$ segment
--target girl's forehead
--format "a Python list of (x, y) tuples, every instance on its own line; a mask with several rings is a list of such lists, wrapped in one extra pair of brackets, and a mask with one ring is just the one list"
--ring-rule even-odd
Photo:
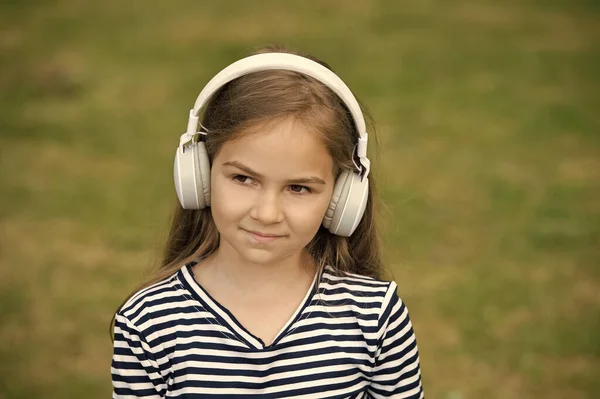
[(333, 160), (320, 134), (303, 123), (290, 118), (279, 121), (258, 125), (239, 135), (236, 139), (225, 142), (215, 160), (222, 163), (234, 161), (242, 163), (262, 174), (281, 174), (292, 173), (296, 174), (317, 173), (326, 174), (332, 171)]

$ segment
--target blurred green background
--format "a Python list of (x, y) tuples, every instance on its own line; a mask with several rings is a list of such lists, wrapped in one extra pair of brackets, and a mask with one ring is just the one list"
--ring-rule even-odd
[(596, 1), (521, 0), (289, 1), (12, 1), (0, 5), (0, 398), (107, 398), (111, 393), (109, 321), (115, 308), (157, 262), (175, 200), (172, 178), (173, 154), (197, 94), (212, 75), (256, 46), (278, 41), (325, 59), (369, 107), (378, 125), (380, 156), (375, 165), (386, 204), (385, 257), (411, 313), (420, 346), (425, 389), (429, 398), (595, 398), (600, 389), (600, 4)]

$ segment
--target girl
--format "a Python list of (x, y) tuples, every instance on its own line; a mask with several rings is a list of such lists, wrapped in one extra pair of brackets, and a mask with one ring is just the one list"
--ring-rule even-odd
[(270, 49), (236, 62), (219, 73), (203, 89), (190, 113), (187, 132), (182, 135), (175, 159), (175, 186), (180, 203), (173, 220), (164, 260), (154, 279), (126, 300), (115, 314), (113, 359), (112, 364), (113, 398), (222, 398), (226, 397), (295, 398), (423, 398), (418, 351), (407, 309), (396, 293), (396, 283), (380, 280), (382, 266), (374, 213), (376, 199), (366, 151), (367, 135), (362, 112), (352, 93), (327, 65), (312, 58)]

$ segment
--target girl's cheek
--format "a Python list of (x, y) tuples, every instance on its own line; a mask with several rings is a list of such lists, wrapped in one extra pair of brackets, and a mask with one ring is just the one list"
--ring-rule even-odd
[(285, 209), (287, 215), (292, 216), (296, 219), (310, 224), (315, 223), (315, 220), (321, 221), (324, 216), (329, 204), (328, 198), (323, 198), (316, 201), (297, 202), (297, 200), (291, 204), (289, 202)]
[(226, 198), (222, 205), (222, 208), (225, 209), (233, 214), (239, 213), (240, 212), (246, 210), (252, 206), (252, 195), (243, 195), (243, 196), (238, 193), (229, 193)]

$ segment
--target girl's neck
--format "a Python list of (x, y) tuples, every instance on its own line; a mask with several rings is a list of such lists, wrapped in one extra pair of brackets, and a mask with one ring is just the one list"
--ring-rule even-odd
[(272, 294), (313, 278), (316, 271), (314, 262), (309, 254), (304, 252), (282, 259), (275, 263), (265, 264), (260, 264), (245, 262), (233, 251), (228, 251), (221, 248), (207, 259), (205, 272), (211, 275), (211, 279), (216, 279), (226, 286), (241, 293), (249, 293), (260, 294), (270, 297)]

